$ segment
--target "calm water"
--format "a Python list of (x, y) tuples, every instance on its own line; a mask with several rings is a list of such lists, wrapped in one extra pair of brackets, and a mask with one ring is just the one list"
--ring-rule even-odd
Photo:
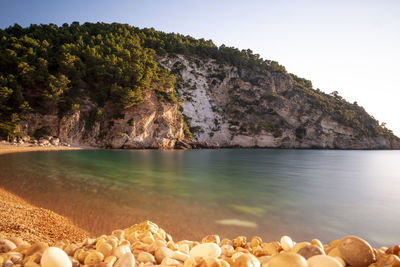
[(240, 234), (251, 235), (258, 234), (268, 241), (277, 239), (286, 233), (298, 241), (319, 238), (326, 242), (350, 234), (362, 236), (376, 246), (400, 243), (400, 151), (359, 151), (231, 149), (223, 150), (158, 151), (99, 150), (85, 151), (39, 152), (2, 155), (0, 159), (0, 183), (2, 187), (15, 193), (33, 203), (70, 217), (77, 224), (96, 234), (127, 226), (145, 219), (153, 220), (179, 239), (199, 238), (207, 234), (219, 233), (226, 237), (232, 238)]

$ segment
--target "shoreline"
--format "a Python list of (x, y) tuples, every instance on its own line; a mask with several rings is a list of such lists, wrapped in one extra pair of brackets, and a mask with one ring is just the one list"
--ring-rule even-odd
[(21, 144), (15, 145), (4, 143), (0, 143), (0, 155), (5, 154), (15, 153), (28, 152), (52, 151), (62, 151), (75, 150), (79, 150), (96, 149), (95, 147), (85, 146), (73, 146), (69, 147), (65, 146), (51, 146), (47, 147), (31, 146), (25, 144), (19, 145)]
[[(58, 247), (66, 253), (74, 266), (86, 265), (94, 257), (98, 266), (119, 266), (118, 262), (127, 259), (118, 253), (120, 247), (127, 246), (127, 255), (131, 255), (137, 264), (144, 264), (151, 266), (158, 264), (182, 267), (194, 267), (200, 265), (203, 260), (204, 266), (237, 267), (268, 266), (268, 267), (283, 266), (281, 261), (291, 261), (293, 265), (301, 267), (328, 266), (342, 267), (349, 266), (351, 262), (365, 261), (369, 263), (361, 266), (377, 267), (382, 266), (400, 266), (400, 246), (373, 248), (364, 240), (358, 237), (348, 236), (324, 244), (318, 239), (296, 243), (289, 236), (284, 236), (278, 241), (264, 241), (258, 236), (248, 239), (243, 235), (233, 239), (220, 239), (219, 235), (210, 235), (196, 241), (185, 240), (174, 242), (172, 237), (155, 224), (149, 221), (134, 225), (123, 230), (119, 229), (112, 231), (110, 235), (103, 235), (93, 238), (91, 234), (75, 225), (68, 217), (60, 215), (50, 210), (34, 206), (20, 197), (7, 191), (0, 187), (0, 244), (11, 242), (13, 249), (8, 251), (3, 249), (3, 254), (0, 253), (0, 263), (8, 261), (17, 264), (14, 260), (19, 257), (20, 261), (26, 263), (30, 261), (37, 263), (28, 266), (45, 266), (41, 260), (49, 246)], [(40, 151), (48, 151), (94, 149), (83, 147), (35, 147), (8, 145), (0, 144), (0, 154)], [(197, 255), (204, 258), (192, 258), (192, 250), (196, 247), (206, 250), (215, 249), (216, 253), (211, 259), (207, 256)], [(33, 247), (38, 250), (40, 257), (32, 258), (28, 251)], [(342, 244), (351, 242), (352, 246), (345, 248)], [(112, 251), (108, 252), (102, 249), (111, 247)], [(313, 261), (319, 261), (319, 265), (313, 265)], [(215, 243), (212, 247), (209, 243)]]

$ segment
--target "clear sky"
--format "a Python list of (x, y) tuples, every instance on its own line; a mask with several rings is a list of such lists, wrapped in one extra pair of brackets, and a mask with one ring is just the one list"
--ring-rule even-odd
[(4, 28), (15, 23), (25, 26), (32, 24), (53, 23), (58, 25), (75, 21), (84, 22), (118, 22), (140, 27), (153, 27), (158, 30), (188, 34), (197, 38), (211, 39), (218, 45), (224, 44), (242, 49), (249, 48), (266, 59), (276, 60), (290, 72), (313, 81), (313, 86), (329, 93), (336, 90), (350, 102), (356, 101), (378, 120), (385, 123), (400, 137), (400, 0), (337, 0), (333, 1), (323, 0), (308, 1), (282, 0), (277, 1), (261, 0), (202, 0), (198, 1), (182, 0), (108, 0), (71, 0), (67, 1), (49, 0), (0, 0), (0, 27)]

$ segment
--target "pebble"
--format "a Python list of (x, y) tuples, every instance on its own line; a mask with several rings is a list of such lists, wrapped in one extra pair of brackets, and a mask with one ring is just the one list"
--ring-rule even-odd
[(307, 260), (308, 266), (309, 267), (342, 267), (341, 263), (334, 258), (329, 256), (323, 255), (317, 255), (311, 257)]
[(261, 245), (262, 244), (262, 240), (261, 237), (257, 236), (254, 236), (251, 240), (251, 247), (257, 247)]
[(177, 266), (181, 265), (181, 262), (177, 260), (167, 257), (166, 257), (162, 260), (161, 265), (165, 265), (169, 266), (167, 265)]
[(280, 242), (283, 249), (283, 250), (288, 251), (290, 251), (293, 247), (294, 245), (292, 239), (288, 236), (282, 236)]
[(278, 254), (278, 250), (277, 246), (273, 243), (264, 243), (263, 245), (262, 243), (262, 248), (264, 253), (269, 256), (272, 256)]
[(147, 252), (140, 252), (137, 257), (137, 260), (140, 262), (145, 262), (143, 263), (151, 262), (155, 262), (155, 257), (151, 254)]
[(250, 254), (242, 254), (235, 260), (232, 266), (235, 267), (260, 267), (260, 263), (258, 259), (254, 256)]
[(155, 252), (155, 256), (157, 263), (161, 263), (164, 258), (166, 257), (170, 257), (172, 255), (173, 251), (171, 249), (164, 247), (158, 247)]
[(41, 266), (44, 267), (72, 267), (72, 263), (68, 257), (68, 255), (62, 250), (56, 247), (48, 247), (44, 252), (41, 259)]
[(364, 240), (358, 237), (354, 236), (345, 236), (339, 241), (338, 248), (343, 259), (347, 264), (353, 267), (362, 267), (367, 266), (375, 261), (375, 256), (372, 247)]
[(293, 248), (293, 252), (297, 252), (296, 253), (302, 248), (308, 245), (312, 245), (311, 244), (310, 242), (298, 242), (300, 243), (296, 243)]
[(391, 254), (378, 254), (376, 263), (370, 265), (369, 267), (400, 267), (400, 258), (395, 255)]
[(135, 267), (136, 264), (135, 259), (135, 258), (131, 252), (129, 252), (124, 254), (123, 254), (113, 266), (116, 267)]
[(323, 250), (322, 250), (318, 247), (314, 245), (306, 245), (297, 252), (298, 254), (302, 256), (306, 259), (307, 259), (313, 256), (318, 255), (323, 255), (325, 254)]
[(204, 257), (219, 257), (221, 254), (221, 249), (217, 244), (213, 243), (204, 243), (196, 246), (191, 249), (189, 254), (191, 257), (195, 257), (199, 256)]
[(232, 244), (235, 248), (238, 247), (242, 247), (246, 245), (247, 241), (246, 237), (244, 236), (240, 236), (232, 240)]
[(218, 244), (220, 243), (220, 239), (219, 235), (209, 235), (203, 238), (201, 243), (214, 243)]
[(122, 257), (125, 254), (132, 251), (130, 249), (128, 246), (119, 246), (113, 249), (113, 255), (117, 257), (118, 258)]
[(393, 246), (387, 249), (386, 249), (385, 253), (388, 254), (393, 254), (397, 256), (400, 256), (400, 245), (395, 245), (397, 246)]
[(268, 262), (268, 267), (306, 267), (308, 266), (307, 262), (303, 257), (298, 254), (291, 252), (284, 252), (271, 257), (271, 258)]
[(113, 246), (112, 248), (111, 244), (107, 243), (103, 243), (97, 247), (96, 250), (100, 252), (105, 256), (103, 257), (107, 257), (110, 256), (113, 252)]
[(324, 247), (322, 243), (319, 239), (312, 239), (311, 242), (311, 244), (316, 246), (322, 249), (323, 251)]
[(37, 263), (31, 261), (26, 263), (25, 262), (24, 267), (39, 267), (41, 266)]
[(230, 245), (222, 245), (221, 248), (221, 254), (225, 256), (230, 256), (235, 252), (234, 248)]
[(47, 244), (40, 242), (34, 242), (36, 243), (32, 244), (26, 252), (25, 255), (29, 256), (35, 253), (40, 252), (38, 253), (43, 253), (45, 250), (49, 248)]
[(85, 257), (84, 264), (86, 265), (98, 263), (102, 262), (104, 258), (104, 255), (98, 251), (92, 250), (93, 251), (89, 251), (88, 255)]
[(186, 254), (179, 251), (174, 251), (171, 256), (171, 258), (178, 260), (183, 262), (189, 258), (189, 255)]
[(5, 239), (4, 240), (0, 240), (0, 253), (6, 253), (16, 248), (17, 247), (12, 241)]

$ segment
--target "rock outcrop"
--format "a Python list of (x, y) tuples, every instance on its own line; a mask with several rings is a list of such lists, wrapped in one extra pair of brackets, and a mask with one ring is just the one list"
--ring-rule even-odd
[[(347, 118), (357, 118), (354, 114), (339, 114), (329, 113), (320, 102), (322, 93), (300, 87), (295, 76), (280, 72), (260, 73), (217, 62), (213, 59), (203, 59), (179, 55), (159, 57), (156, 61), (175, 75), (177, 81), (175, 91), (181, 102), (166, 101), (158, 95), (156, 90), (143, 92), (143, 103), (123, 110), (120, 114), (112, 114), (110, 102), (101, 109), (101, 116), (93, 116), (93, 112), (99, 109), (95, 104), (88, 102), (76, 110), (60, 117), (56, 114), (27, 114), (24, 121), (20, 122), (18, 132), (38, 138), (47, 135), (59, 137), (61, 142), (76, 145), (87, 145), (112, 148), (145, 149), (163, 149), (199, 147), (253, 147), (356, 149), (400, 149), (400, 140), (393, 135), (383, 134), (371, 134), (363, 130), (366, 126), (354, 127)], [(377, 129), (381, 126), (365, 112), (363, 123), (371, 123), (370, 128)], [(191, 140), (185, 130), (186, 126), (192, 134)], [(334, 98), (325, 94), (325, 97)]]

